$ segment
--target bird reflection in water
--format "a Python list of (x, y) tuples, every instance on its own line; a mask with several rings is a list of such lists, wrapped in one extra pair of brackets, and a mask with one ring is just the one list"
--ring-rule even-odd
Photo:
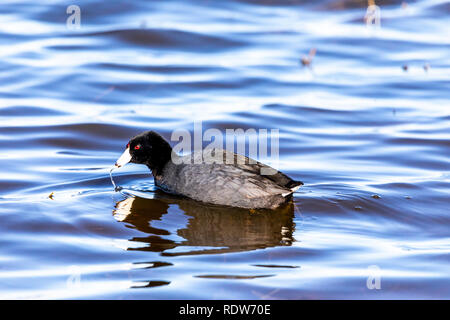
[(276, 210), (252, 210), (209, 205), (183, 198), (171, 198), (156, 192), (153, 199), (147, 199), (139, 197), (129, 197), (117, 203), (113, 212), (115, 219), (127, 224), (128, 227), (136, 229), (149, 235), (142, 237), (133, 237), (130, 241), (145, 244), (136, 248), (128, 248), (128, 250), (136, 250), (158, 252), (165, 256), (192, 255), (245, 251), (278, 246), (290, 246), (294, 240), (292, 235), (295, 225), (293, 221), (294, 213), (294, 204), (290, 203)]

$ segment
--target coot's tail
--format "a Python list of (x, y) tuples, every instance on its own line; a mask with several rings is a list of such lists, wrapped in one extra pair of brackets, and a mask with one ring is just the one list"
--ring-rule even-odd
[(300, 181), (296, 181), (292, 180), (287, 184), (286, 183), (285, 187), (290, 189), (290, 190), (294, 192), (295, 191), (300, 188), (300, 186), (304, 185), (304, 183)]
[(292, 180), (288, 182), (284, 187), (288, 188), (292, 192), (283, 193), (282, 196), (285, 197), (289, 196), (290, 195), (297, 190), (303, 185), (303, 182), (300, 181), (296, 181)]

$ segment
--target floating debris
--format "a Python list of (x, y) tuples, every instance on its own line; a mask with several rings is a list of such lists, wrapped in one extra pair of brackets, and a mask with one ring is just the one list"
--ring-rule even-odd
[(430, 68), (430, 64), (429, 63), (425, 63), (423, 67), (423, 68), (427, 73)]
[(51, 192), (48, 197), (49, 199), (54, 200), (54, 192)]
[(380, 199), (381, 197), (379, 195), (375, 194), (374, 193), (371, 197), (375, 199)]
[(402, 66), (403, 71), (408, 71), (408, 65), (406, 64)]
[(353, 208), (357, 211), (361, 211), (364, 209), (360, 206), (356, 206)]
[(314, 57), (316, 53), (316, 49), (315, 48), (311, 48), (309, 52), (308, 56), (303, 56), (300, 61), (301, 62), (303, 66), (308, 66), (309, 68), (311, 64)]
[(408, 200), (412, 198), (409, 196), (405, 196), (405, 199), (409, 199)]

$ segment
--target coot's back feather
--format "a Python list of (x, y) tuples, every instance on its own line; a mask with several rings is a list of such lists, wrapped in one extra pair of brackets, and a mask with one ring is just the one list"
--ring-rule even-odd
[[(292, 180), (284, 174), (262, 163), (250, 160), (249, 158), (220, 149), (205, 152), (200, 151), (177, 159), (181, 164), (168, 163), (161, 174), (155, 176), (156, 184), (163, 189), (201, 201), (216, 204), (248, 208), (274, 208), (287, 201), (286, 197), (293, 193), (293, 188), (302, 184), (301, 182)], [(210, 153), (217, 159), (217, 152), (223, 157), (216, 164), (204, 156)], [(268, 175), (261, 175), (261, 170), (265, 170), (274, 174)], [(227, 155), (233, 162), (229, 164), (225, 163)]]
[(196, 200), (214, 204), (245, 208), (268, 208), (273, 209), (290, 200), (291, 196), (303, 183), (299, 181), (295, 181), (284, 174), (266, 165), (244, 156), (220, 149), (205, 149), (182, 157), (174, 154), (169, 144), (160, 135), (153, 131), (148, 131), (140, 134), (131, 139), (127, 145), (125, 151), (116, 163), (116, 167), (120, 167), (129, 162), (144, 164), (148, 166), (152, 172), (157, 186), (168, 192), (185, 196)]

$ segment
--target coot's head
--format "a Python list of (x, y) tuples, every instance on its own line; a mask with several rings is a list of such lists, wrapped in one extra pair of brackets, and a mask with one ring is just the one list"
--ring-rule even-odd
[(171, 158), (172, 149), (167, 141), (154, 131), (146, 131), (132, 138), (128, 143), (124, 152), (116, 162), (115, 167), (121, 167), (130, 162), (132, 163), (143, 164), (147, 165), (152, 171), (157, 173), (162, 170), (165, 165)]

